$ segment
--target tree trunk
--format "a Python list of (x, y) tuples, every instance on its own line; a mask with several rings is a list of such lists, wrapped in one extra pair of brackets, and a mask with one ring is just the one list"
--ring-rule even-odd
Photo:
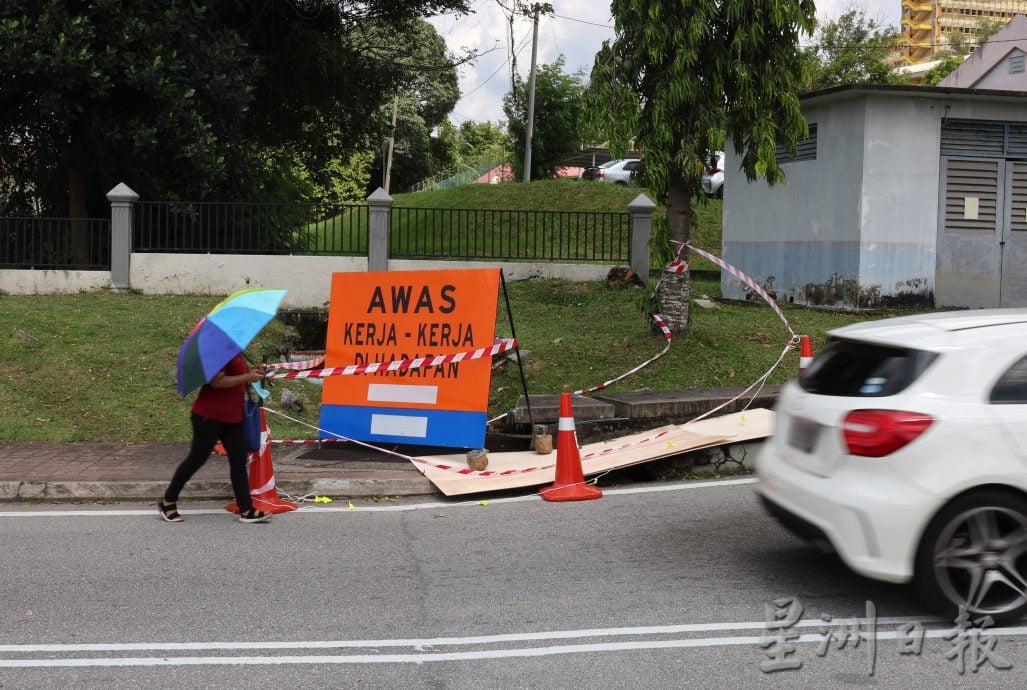
[[(688, 271), (678, 273), (664, 270), (657, 294), (661, 308), (661, 314), (672, 333), (677, 334), (683, 333), (688, 329), (690, 296), (690, 280)], [(668, 181), (667, 210), (668, 234), (675, 252), (689, 240), (692, 220), (692, 201), (691, 192), (682, 175), (671, 167)], [(686, 248), (680, 254), (681, 261), (688, 261), (688, 252)]]
[(77, 119), (71, 123), (65, 157), (69, 196), (70, 240), (70, 245), (73, 261), (76, 266), (87, 267), (90, 262), (90, 243), (88, 235), (87, 223), (83, 219), (88, 217), (86, 174), (85, 169), (86, 126), (82, 119)]

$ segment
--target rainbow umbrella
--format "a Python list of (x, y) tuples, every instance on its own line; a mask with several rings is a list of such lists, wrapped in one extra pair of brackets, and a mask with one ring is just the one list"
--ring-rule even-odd
[(245, 349), (266, 324), (275, 317), (286, 290), (266, 288), (255, 288), (236, 292), (220, 303), (190, 331), (178, 354), (177, 374), (178, 390), (182, 396), (207, 383), (231, 360)]

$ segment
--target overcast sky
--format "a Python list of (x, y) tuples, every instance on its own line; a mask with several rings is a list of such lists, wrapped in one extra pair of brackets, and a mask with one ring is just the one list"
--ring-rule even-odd
[[(487, 52), (473, 63), (459, 68), (462, 98), (449, 118), (457, 125), (466, 120), (497, 122), (504, 117), (502, 110), (502, 96), (510, 90), (509, 43), (509, 24), (496, 0), (471, 0), (473, 13), (465, 16), (445, 15), (431, 20), (455, 54), (465, 53), (467, 48)], [(539, 64), (550, 63), (562, 54), (566, 59), (565, 71), (569, 73), (584, 67), (587, 80), (595, 55), (603, 41), (613, 37), (612, 21), (609, 10), (609, 3), (602, 0), (551, 0), (555, 14), (540, 18), (538, 46), (538, 60)], [(518, 72), (526, 78), (530, 69), (532, 25), (530, 19), (517, 19), (514, 30)], [(898, 28), (902, 0), (857, 0), (870, 14)], [(853, 4), (853, 0), (820, 0), (816, 3), (818, 17), (836, 18), (842, 11)], [(504, 4), (510, 5), (514, 0), (504, 0)]]

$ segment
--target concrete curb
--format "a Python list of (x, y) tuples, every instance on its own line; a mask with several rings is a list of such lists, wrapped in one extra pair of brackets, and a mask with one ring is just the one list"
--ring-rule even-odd
[[(0, 501), (63, 500), (158, 500), (168, 485), (166, 481), (0, 481)], [(280, 492), (296, 497), (313, 494), (330, 496), (334, 498), (364, 498), (388, 495), (416, 496), (425, 495), (438, 496), (439, 493), (427, 478), (417, 474), (408, 478), (366, 478), (287, 480), (277, 482)], [(194, 481), (188, 483), (182, 493), (184, 499), (232, 500), (233, 496), (230, 483), (226, 481)]]

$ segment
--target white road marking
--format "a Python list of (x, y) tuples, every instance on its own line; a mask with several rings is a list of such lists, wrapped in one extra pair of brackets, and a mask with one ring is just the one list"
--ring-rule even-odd
[[(536, 492), (528, 495), (498, 498), (483, 497), (472, 500), (452, 502), (433, 501), (409, 504), (389, 505), (368, 505), (338, 506), (330, 505), (302, 506), (292, 513), (305, 514), (349, 512), (391, 512), (480, 506), (484, 503), (499, 504), (542, 500)], [(758, 483), (758, 478), (744, 478), (731, 480), (699, 481), (620, 488), (603, 488), (604, 496), (608, 496), (675, 491), (746, 485)], [(148, 509), (48, 510), (26, 510), (0, 511), (0, 518), (21, 517), (105, 517), (156, 516), (156, 507)], [(183, 509), (179, 510), (184, 516), (195, 515), (220, 515), (226, 512), (221, 509)], [(347, 499), (338, 499), (340, 504)]]
[[(46, 652), (50, 654), (83, 651), (144, 651), (253, 649), (288, 651), (300, 649), (412, 647), (417, 651), (406, 654), (303, 655), (259, 656), (103, 657), (55, 659), (0, 659), (0, 668), (175, 666), (337, 664), (381, 664), (476, 660), (652, 649), (673, 649), (749, 645), (757, 646), (767, 636), (697, 637), (676, 639), (642, 640), (446, 652), (423, 652), (424, 647), (452, 645), (474, 645), (541, 640), (624, 635), (641, 636), (729, 629), (762, 629), (765, 623), (733, 623), (693, 624), (636, 628), (595, 629), (458, 638), (288, 642), (264, 642), (160, 643), (76, 645), (2, 645), (0, 651), (18, 653)], [(980, 629), (981, 635), (1010, 637), (1027, 635), (1027, 626)], [(895, 617), (878, 619), (875, 625), (938, 621), (934, 618)], [(802, 634), (792, 641), (802, 643), (823, 643), (824, 634)], [(941, 638), (951, 636), (951, 628), (925, 630), (925, 638)], [(878, 640), (897, 639), (901, 633), (897, 631), (875, 632)], [(845, 625), (854, 622), (869, 623), (864, 619), (838, 619), (833, 625)], [(794, 628), (825, 624), (821, 621), (800, 621)]]
[[(460, 637), (416, 638), (328, 641), (280, 641), (250, 642), (244, 641), (143, 643), (7, 644), (0, 644), (0, 653), (110, 651), (161, 651), (251, 649), (307, 649), (379, 647), (424, 647), (485, 644), (594, 637), (661, 635), (732, 630), (750, 630), (765, 629), (765, 622), (728, 622), (724, 623), (709, 623), (567, 630)], [(926, 623), (943, 623), (945, 619), (930, 616), (912, 617), (877, 617), (876, 625), (896, 625), (913, 622)], [(832, 626), (866, 625), (869, 621), (864, 618), (839, 618), (831, 621)], [(824, 626), (824, 621), (811, 619), (795, 622), (794, 628)]]

